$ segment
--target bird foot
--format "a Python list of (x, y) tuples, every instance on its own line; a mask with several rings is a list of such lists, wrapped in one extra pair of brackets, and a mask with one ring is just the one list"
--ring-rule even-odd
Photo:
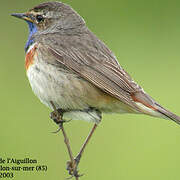
[(66, 123), (70, 121), (71, 120), (67, 121), (62, 119), (63, 115), (64, 112), (66, 112), (61, 109), (58, 109), (50, 113), (50, 118), (60, 127), (54, 132), (52, 133), (56, 133), (60, 131), (62, 127), (63, 123)]
[(50, 113), (50, 117), (55, 123), (59, 125), (60, 123), (64, 123), (66, 121), (62, 120), (62, 118), (64, 111), (62, 109), (58, 109)]
[(77, 170), (79, 162), (80, 162), (80, 156), (77, 156), (74, 160), (74, 162), (68, 161), (67, 164), (67, 168), (66, 168), (71, 176), (69, 179), (73, 177), (78, 177), (83, 176), (83, 174), (79, 175), (81, 174), (78, 174), (78, 170)]

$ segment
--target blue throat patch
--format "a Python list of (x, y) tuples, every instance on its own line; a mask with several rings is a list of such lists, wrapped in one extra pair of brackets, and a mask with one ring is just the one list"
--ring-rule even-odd
[(27, 21), (26, 21), (28, 24), (29, 28), (29, 32), (28, 41), (26, 43), (25, 47), (25, 51), (26, 53), (30, 45), (31, 45), (35, 42), (34, 41), (32, 37), (32, 35), (36, 33), (37, 32), (37, 28), (35, 24), (31, 22)]

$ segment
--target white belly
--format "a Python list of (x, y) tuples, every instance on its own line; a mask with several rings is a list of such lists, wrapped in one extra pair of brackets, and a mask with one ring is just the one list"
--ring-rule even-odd
[(44, 63), (40, 62), (42, 63), (37, 62), (29, 67), (27, 74), (29, 81), (33, 91), (36, 95), (41, 101), (43, 103), (49, 107), (51, 108), (50, 100), (51, 101), (53, 101), (57, 108), (68, 109), (83, 109), (87, 106), (77, 99), (73, 94), (73, 86), (71, 80), (72, 76), (75, 76), (72, 74), (68, 74), (64, 72), (57, 70), (57, 68), (52, 65)]
[[(68, 73), (64, 71), (59, 71), (55, 66), (41, 62), (37, 62), (36, 60), (36, 63), (30, 66), (27, 71), (27, 76), (28, 78), (33, 91), (38, 98), (39, 98), (41, 102), (53, 110), (50, 101), (53, 101), (57, 109), (60, 108), (65, 110), (67, 109), (76, 110), (74, 111), (68, 112), (63, 114), (64, 119), (67, 120), (83, 120), (90, 121), (98, 123), (99, 122), (101, 118), (95, 111), (89, 112), (84, 112), (80, 110), (88, 109), (89, 108), (87, 104), (81, 99), (81, 96), (76, 86), (73, 86), (73, 81), (72, 81), (75, 77), (75, 75)], [(79, 110), (81, 111), (76, 111)]]

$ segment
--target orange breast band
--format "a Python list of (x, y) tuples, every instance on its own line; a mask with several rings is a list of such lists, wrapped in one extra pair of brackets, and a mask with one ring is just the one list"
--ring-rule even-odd
[(30, 66), (34, 63), (34, 56), (36, 52), (37, 46), (38, 45), (34, 45), (31, 49), (26, 55), (25, 60), (25, 64), (26, 72)]

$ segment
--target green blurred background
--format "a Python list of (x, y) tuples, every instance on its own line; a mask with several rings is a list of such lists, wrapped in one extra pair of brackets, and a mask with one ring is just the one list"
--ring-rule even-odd
[[(180, 73), (179, 69), (180, 65), (180, 0), (113, 0), (109, 1), (105, 0), (67, 0), (66, 3), (70, 4), (86, 21), (89, 28), (102, 40), (107, 44), (116, 55), (120, 63), (146, 91), (159, 102), (167, 108), (180, 115)], [(7, 157), (22, 158), (28, 157), (38, 160), (39, 164), (44, 164), (48, 166), (48, 172), (14, 172), (15, 176), (14, 180), (47, 180), (51, 179), (56, 180), (62, 180), (68, 177), (65, 167), (66, 162), (69, 158), (64, 144), (62, 134), (51, 134), (57, 127), (49, 118), (50, 110), (43, 105), (33, 94), (26, 77), (24, 66), (24, 45), (26, 41), (28, 33), (27, 25), (23, 22), (10, 16), (10, 13), (19, 12), (23, 12), (43, 1), (6, 0), (1, 2), (0, 10), (1, 16), (0, 34), (1, 40), (0, 80), (1, 84), (0, 89), (0, 110), (1, 114), (0, 119), (0, 157), (7, 158)], [(113, 115), (104, 115), (102, 122), (99, 126), (86, 150), (79, 167), (81, 173), (85, 174), (81, 179), (88, 180), (111, 179), (132, 180), (180, 180), (180, 127), (172, 122), (142, 115)], [(79, 121), (75, 121), (65, 125), (75, 155), (78, 151), (81, 145), (91, 128), (93, 124)]]

